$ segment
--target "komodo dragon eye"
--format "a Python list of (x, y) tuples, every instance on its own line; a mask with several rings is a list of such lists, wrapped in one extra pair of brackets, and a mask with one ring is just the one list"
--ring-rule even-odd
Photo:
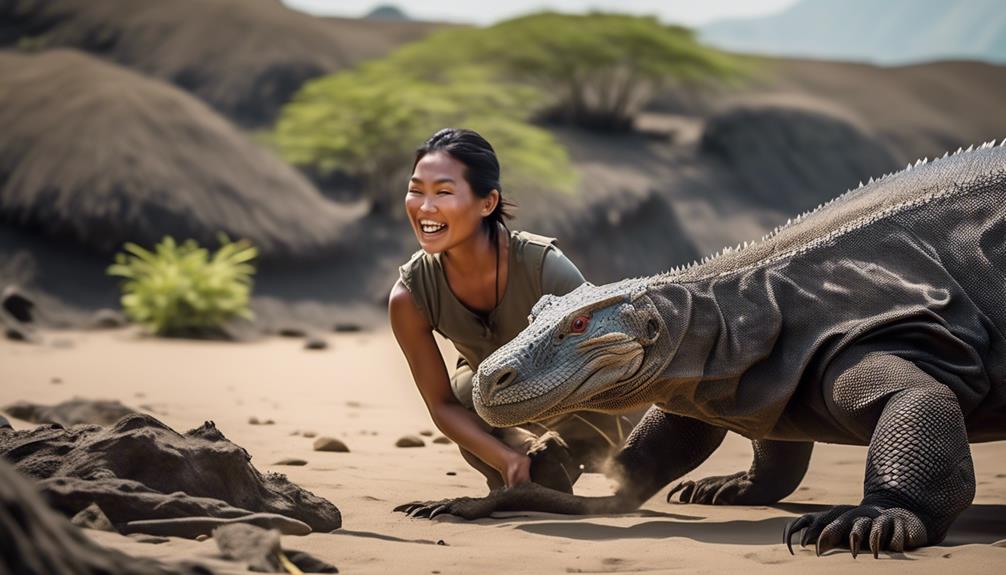
[(570, 326), (570, 332), (574, 334), (579, 334), (585, 332), (589, 323), (590, 317), (588, 316), (578, 316), (574, 318)]

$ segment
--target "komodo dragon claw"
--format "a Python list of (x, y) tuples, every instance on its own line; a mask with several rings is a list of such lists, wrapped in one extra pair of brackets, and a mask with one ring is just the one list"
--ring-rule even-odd
[(788, 524), (784, 531), (784, 541), (792, 555), (792, 536), (803, 529), (800, 545), (805, 547), (810, 541), (815, 540), (815, 552), (819, 556), (839, 546), (845, 540), (854, 558), (858, 555), (862, 542), (867, 541), (875, 559), (882, 550), (898, 552), (926, 545), (929, 540), (925, 526), (918, 516), (904, 508), (886, 508), (874, 505), (864, 505), (856, 506), (844, 505), (834, 507), (828, 511), (803, 515)]

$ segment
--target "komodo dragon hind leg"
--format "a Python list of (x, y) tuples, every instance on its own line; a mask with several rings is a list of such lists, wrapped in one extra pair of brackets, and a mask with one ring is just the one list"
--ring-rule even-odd
[(667, 495), (667, 501), (671, 502), (674, 495), (679, 494), (677, 502), (720, 505), (768, 505), (777, 502), (790, 494), (796, 489), (806, 473), (813, 448), (813, 442), (797, 442), (762, 440), (752, 441), (754, 456), (753, 462), (749, 470), (725, 476), (713, 476), (694, 481), (685, 481), (676, 485)]
[[(836, 380), (836, 398), (856, 397), (850, 405), (862, 415), (868, 415), (877, 407), (882, 407), (870, 441), (865, 478), (864, 496), (859, 506), (839, 506), (825, 512), (803, 515), (787, 526), (783, 538), (792, 553), (791, 536), (804, 529), (801, 546), (815, 540), (817, 555), (847, 543), (854, 556), (867, 545), (876, 558), (881, 551), (900, 551), (941, 542), (953, 521), (972, 501), (975, 491), (975, 477), (962, 413), (956, 395), (912, 363), (895, 356), (870, 354), (866, 356)], [(870, 391), (884, 390), (884, 382), (895, 382), (901, 389), (890, 394), (870, 397)]]

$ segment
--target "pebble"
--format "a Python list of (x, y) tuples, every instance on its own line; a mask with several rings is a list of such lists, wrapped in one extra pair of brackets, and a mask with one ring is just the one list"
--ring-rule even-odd
[(441, 435), (433, 439), (432, 442), (435, 444), (441, 444), (448, 445), (453, 443), (453, 441), (445, 436)]
[(338, 439), (325, 436), (317, 438), (314, 442), (313, 447), (315, 451), (340, 452), (348, 452), (350, 451), (348, 447), (345, 443)]
[(418, 433), (422, 436), (430, 437), (434, 435), (433, 431), (429, 430), (423, 430)]
[(305, 341), (304, 349), (309, 350), (324, 350), (328, 349), (329, 345), (325, 339), (318, 337), (310, 337)]
[(405, 448), (417, 447), (421, 447), (425, 446), (425, 442), (419, 437), (410, 435), (406, 435), (398, 439), (395, 444), (396, 447)]
[(306, 460), (298, 458), (284, 458), (274, 463), (273, 465), (299, 466), (307, 465), (308, 462)]

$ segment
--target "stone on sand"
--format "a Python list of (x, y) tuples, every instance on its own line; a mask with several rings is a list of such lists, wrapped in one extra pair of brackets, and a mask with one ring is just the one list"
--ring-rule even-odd
[(88, 322), (88, 326), (93, 329), (114, 329), (122, 327), (126, 325), (128, 321), (124, 314), (117, 310), (107, 308), (103, 308), (94, 312), (91, 316)]
[(313, 444), (314, 451), (335, 452), (348, 452), (350, 451), (347, 445), (339, 439), (328, 436), (323, 436), (316, 439)]
[(316, 336), (310, 336), (306, 341), (304, 347), (307, 350), (323, 350), (328, 349), (329, 345), (327, 341), (323, 338)]
[(448, 445), (453, 443), (453, 441), (447, 437), (442, 435), (439, 435), (432, 440), (432, 443), (437, 444), (441, 444)]
[(111, 522), (98, 505), (93, 503), (77, 513), (71, 520), (72, 524), (82, 528), (86, 528), (103, 531), (116, 532)]
[(246, 524), (234, 524), (215, 529), (212, 534), (214, 540), (222, 555), (226, 558), (246, 563), (250, 571), (276, 573), (283, 573), (287, 572), (281, 558), (285, 558), (304, 573), (338, 573), (337, 568), (304, 552), (282, 549), (280, 533), (274, 530), (268, 530)]
[(297, 458), (284, 458), (274, 463), (273, 465), (298, 466), (303, 466), (307, 465), (308, 461), (303, 459)]
[(395, 444), (396, 447), (404, 448), (421, 447), (425, 447), (425, 442), (420, 437), (412, 435), (406, 435), (398, 439)]
[(431, 437), (435, 434), (432, 430), (424, 429), (419, 432), (419, 435), (427, 437)]

